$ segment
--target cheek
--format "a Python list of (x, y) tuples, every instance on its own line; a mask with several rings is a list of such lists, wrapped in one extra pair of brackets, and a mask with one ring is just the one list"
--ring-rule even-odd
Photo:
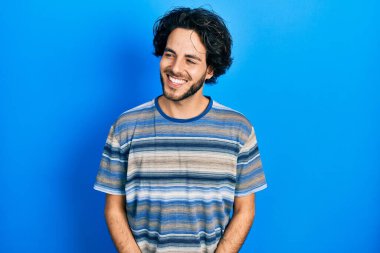
[(159, 65), (161, 72), (163, 69), (163, 65), (164, 67), (163, 62), (162, 60), (161, 60)]
[(198, 79), (205, 75), (206, 71), (206, 68), (200, 67), (198, 68), (190, 69), (188, 72), (193, 78)]
[(162, 58), (161, 58), (160, 62), (159, 66), (160, 64), (160, 69), (163, 69), (167, 67), (168, 65), (168, 61), (166, 59)]
[(170, 60), (163, 58), (161, 58), (160, 63), (160, 69), (163, 70), (169, 67), (171, 63)]

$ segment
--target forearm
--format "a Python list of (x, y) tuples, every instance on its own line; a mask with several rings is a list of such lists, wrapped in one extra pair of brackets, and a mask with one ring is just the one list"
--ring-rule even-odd
[(119, 253), (139, 253), (141, 252), (137, 244), (129, 227), (125, 211), (123, 210), (105, 210), (105, 216), (109, 231), (111, 235), (113, 241)]
[(250, 211), (241, 211), (241, 212), (234, 214), (227, 227), (223, 236), (219, 242), (218, 246), (215, 252), (218, 253), (237, 253), (243, 244), (248, 233), (253, 223), (254, 217), (254, 212)]

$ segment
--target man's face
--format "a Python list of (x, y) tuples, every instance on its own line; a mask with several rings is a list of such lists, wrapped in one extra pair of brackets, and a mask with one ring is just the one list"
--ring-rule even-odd
[(206, 49), (197, 33), (192, 30), (180, 28), (175, 28), (170, 34), (167, 41), (166, 47), (160, 62), (160, 71), (161, 81), (164, 97), (173, 101), (180, 101), (194, 95), (201, 96), (203, 88), (204, 81), (212, 77), (213, 73), (212, 69), (206, 65)]

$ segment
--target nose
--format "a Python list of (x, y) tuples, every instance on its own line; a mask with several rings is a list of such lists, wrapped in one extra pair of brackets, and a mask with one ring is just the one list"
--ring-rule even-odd
[(181, 59), (178, 58), (174, 60), (172, 64), (172, 70), (174, 74), (180, 76), (183, 70), (183, 64), (181, 60)]

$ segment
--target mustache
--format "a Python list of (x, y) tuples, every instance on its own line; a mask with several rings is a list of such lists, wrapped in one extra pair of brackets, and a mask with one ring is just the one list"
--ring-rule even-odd
[(172, 76), (176, 78), (182, 79), (191, 80), (191, 77), (189, 75), (178, 73), (173, 72), (173, 70), (169, 68), (165, 68), (163, 72), (168, 75)]

